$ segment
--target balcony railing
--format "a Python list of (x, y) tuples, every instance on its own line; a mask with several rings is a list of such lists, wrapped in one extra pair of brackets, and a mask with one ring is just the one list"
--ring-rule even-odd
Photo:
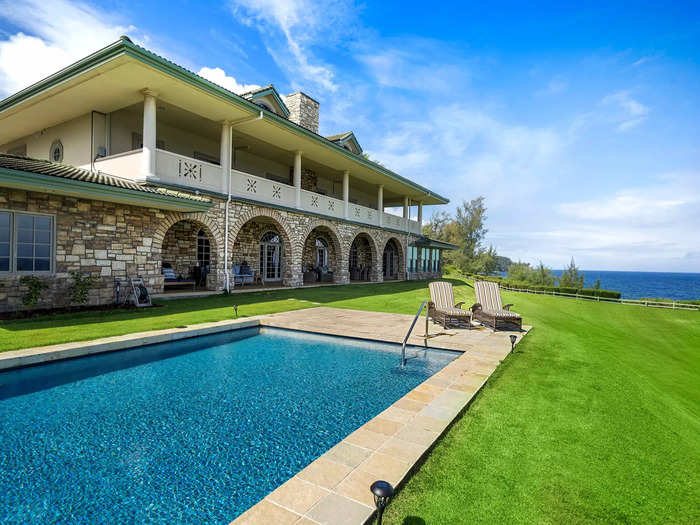
[[(228, 181), (222, 175), (222, 168), (217, 165), (163, 150), (157, 149), (155, 174), (159, 182), (226, 194)], [(231, 191), (232, 195), (264, 203), (292, 208), (296, 208), (296, 189), (292, 186), (233, 169), (231, 173)], [(97, 170), (126, 178), (139, 179), (141, 171), (141, 160), (142, 150), (134, 150), (97, 160), (95, 164)], [(300, 210), (339, 219), (345, 218), (344, 200), (301, 189)], [(354, 221), (374, 226), (379, 226), (379, 211), (349, 202), (348, 219)], [(420, 226), (417, 221), (409, 220), (382, 211), (382, 227), (405, 231), (407, 227), (411, 233), (420, 233)]]

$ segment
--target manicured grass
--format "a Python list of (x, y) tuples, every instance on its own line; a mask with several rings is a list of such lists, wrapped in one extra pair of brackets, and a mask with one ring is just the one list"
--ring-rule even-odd
[(681, 312), (512, 293), (503, 297), (531, 320), (535, 328), (499, 368), (467, 412), (452, 427), (387, 509), (385, 524), (510, 523), (697, 523), (700, 519), (700, 313)]
[(312, 307), (322, 305), (379, 311), (414, 313), (422, 300), (429, 296), (426, 281), (307, 288), (212, 296), (204, 298), (163, 301), (158, 308), (83, 312), (12, 321), (0, 321), (0, 351), (68, 342), (88, 340), (136, 332), (169, 328), (234, 318), (233, 304), (239, 305), (239, 316), (244, 317)]
[[(504, 292), (504, 302), (511, 302), (535, 328), (503, 363), (466, 413), (455, 423), (387, 509), (386, 524), (619, 522), (698, 523), (700, 462), (700, 314)], [(94, 312), (4, 323), (0, 327), (0, 350), (4, 350), (233, 318), (232, 304), (239, 304), (239, 314), (247, 316), (321, 305), (412, 314), (428, 295), (426, 282), (402, 283), (289, 290), (166, 302), (163, 307), (145, 311)], [(472, 287), (454, 280), (457, 299), (472, 304)]]

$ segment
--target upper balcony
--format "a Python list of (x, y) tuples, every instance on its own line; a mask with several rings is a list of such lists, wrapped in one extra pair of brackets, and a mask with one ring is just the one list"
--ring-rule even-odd
[[(233, 197), (359, 223), (417, 234), (421, 232), (421, 223), (410, 218), (412, 206), (417, 208), (417, 216), (422, 216), (422, 204), (385, 187), (355, 177), (347, 170), (340, 170), (306, 157), (303, 152), (286, 150), (252, 135), (243, 123), (214, 123), (168, 103), (153, 100), (142, 105), (135, 105), (112, 112), (105, 117), (105, 156), (96, 158), (91, 169), (136, 180), (225, 196), (230, 193)], [(384, 208), (403, 208), (403, 216), (387, 213)], [(226, 174), (230, 165), (230, 177)]]

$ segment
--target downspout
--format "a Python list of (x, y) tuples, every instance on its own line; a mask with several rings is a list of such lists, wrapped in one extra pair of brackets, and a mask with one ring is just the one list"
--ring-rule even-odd
[(232, 140), (232, 132), (233, 126), (229, 126), (228, 135), (228, 148), (227, 155), (231, 157), (229, 164), (227, 187), (227, 197), (225, 211), (225, 219), (224, 260), (225, 284), (226, 292), (230, 294), (230, 277), (228, 269), (229, 243), (229, 210), (232, 194), (231, 196), (232, 180), (231, 181), (233, 165)]

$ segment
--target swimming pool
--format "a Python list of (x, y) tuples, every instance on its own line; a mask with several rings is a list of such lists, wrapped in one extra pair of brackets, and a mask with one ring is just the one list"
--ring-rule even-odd
[(306, 465), (454, 359), (459, 354), (437, 350), (419, 351), (420, 358), (409, 360), (405, 370), (398, 369), (400, 346), (274, 329), (255, 327), (4, 372), (0, 373), (0, 523), (114, 523), (118, 522), (181, 523), (228, 523)]

